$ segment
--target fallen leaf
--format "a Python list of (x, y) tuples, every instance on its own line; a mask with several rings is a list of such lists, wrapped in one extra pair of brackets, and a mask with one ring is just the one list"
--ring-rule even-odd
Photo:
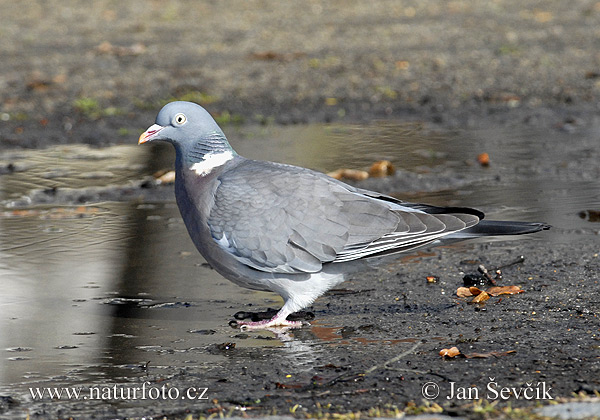
[(477, 160), (480, 165), (485, 167), (489, 166), (490, 162), (490, 158), (488, 153), (481, 153), (477, 156)]
[(376, 161), (370, 168), (369, 171), (369, 175), (372, 177), (385, 177), (391, 175), (395, 173), (395, 168), (391, 162), (387, 160)]
[(163, 184), (170, 184), (175, 182), (175, 171), (169, 171), (156, 178), (156, 179), (158, 183)]
[(483, 292), (483, 291), (478, 288), (479, 287), (472, 286), (468, 288), (470, 289), (469, 290), (473, 296), (477, 296)]
[(490, 296), (487, 292), (483, 291), (480, 291), (482, 292), (475, 296), (471, 302), (474, 303), (480, 303), (484, 302), (490, 298)]
[(512, 286), (494, 286), (490, 288), (486, 291), (489, 295), (494, 296), (496, 296), (504, 294), (516, 294), (524, 292), (525, 291), (518, 286), (514, 285)]
[(461, 353), (457, 347), (453, 347), (449, 349), (442, 349), (439, 353), (439, 354), (441, 357), (445, 357), (452, 358), (462, 354)]
[(493, 286), (484, 291), (475, 286), (467, 287), (458, 287), (456, 293), (458, 297), (469, 297), (474, 296), (470, 303), (481, 303), (486, 301), (492, 296), (498, 296), (504, 294), (516, 294), (525, 292), (518, 286), (513, 285), (511, 286)]
[(481, 294), (483, 292), (478, 287), (472, 286), (470, 287), (459, 287), (457, 290), (457, 295), (460, 297), (464, 297), (477, 296)]
[(473, 296), (473, 295), (470, 290), (470, 288), (464, 287), (459, 287), (456, 293), (458, 297), (468, 297)]
[(370, 176), (366, 171), (351, 169), (339, 169), (329, 173), (327, 175), (334, 178), (339, 180), (343, 178), (354, 180), (362, 180), (366, 179)]
[(165, 169), (161, 169), (153, 174), (153, 176), (156, 180), (158, 184), (166, 184), (173, 183), (175, 179), (175, 171)]

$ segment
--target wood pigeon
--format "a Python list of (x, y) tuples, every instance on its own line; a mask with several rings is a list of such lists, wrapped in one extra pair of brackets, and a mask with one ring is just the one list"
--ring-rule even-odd
[(278, 293), (284, 300), (284, 305), (272, 319), (258, 322), (238, 322), (245, 329), (301, 326), (302, 322), (287, 320), (288, 315), (308, 306), (318, 297), (344, 280), (344, 275), (358, 261), (366, 258), (407, 251), (429, 244), (438, 244), (444, 241), (494, 235), (508, 235), (530, 233), (550, 228), (545, 223), (486, 221), (482, 212), (471, 208), (441, 207), (405, 202), (383, 194), (354, 187), (312, 170), (284, 164), (247, 159), (239, 155), (233, 150), (219, 126), (205, 109), (194, 103), (178, 101), (169, 103), (160, 110), (154, 124), (139, 137), (139, 144), (158, 140), (172, 143), (176, 152), (176, 173), (175, 190), (177, 203), (190, 236), (199, 251), (210, 265), (226, 278), (243, 287)]

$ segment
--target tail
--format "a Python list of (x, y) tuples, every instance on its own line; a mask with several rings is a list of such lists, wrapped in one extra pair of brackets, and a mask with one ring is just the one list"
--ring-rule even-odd
[(519, 222), (507, 221), (481, 220), (477, 225), (448, 236), (443, 239), (460, 239), (473, 238), (485, 236), (492, 236), (515, 235), (528, 234), (550, 229), (550, 225), (543, 223)]

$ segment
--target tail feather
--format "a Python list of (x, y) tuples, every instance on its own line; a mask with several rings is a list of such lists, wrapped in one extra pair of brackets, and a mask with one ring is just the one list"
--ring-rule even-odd
[(505, 221), (485, 220), (481, 220), (478, 224), (472, 227), (448, 236), (449, 239), (470, 238), (489, 236), (518, 235), (531, 233), (551, 229), (550, 225), (543, 223)]

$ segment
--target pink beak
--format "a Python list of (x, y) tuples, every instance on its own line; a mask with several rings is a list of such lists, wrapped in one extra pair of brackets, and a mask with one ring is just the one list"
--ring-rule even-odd
[(143, 133), (139, 136), (138, 144), (141, 144), (146, 142), (152, 140), (153, 135), (154, 136), (164, 128), (164, 127), (157, 124), (155, 124), (150, 127)]

